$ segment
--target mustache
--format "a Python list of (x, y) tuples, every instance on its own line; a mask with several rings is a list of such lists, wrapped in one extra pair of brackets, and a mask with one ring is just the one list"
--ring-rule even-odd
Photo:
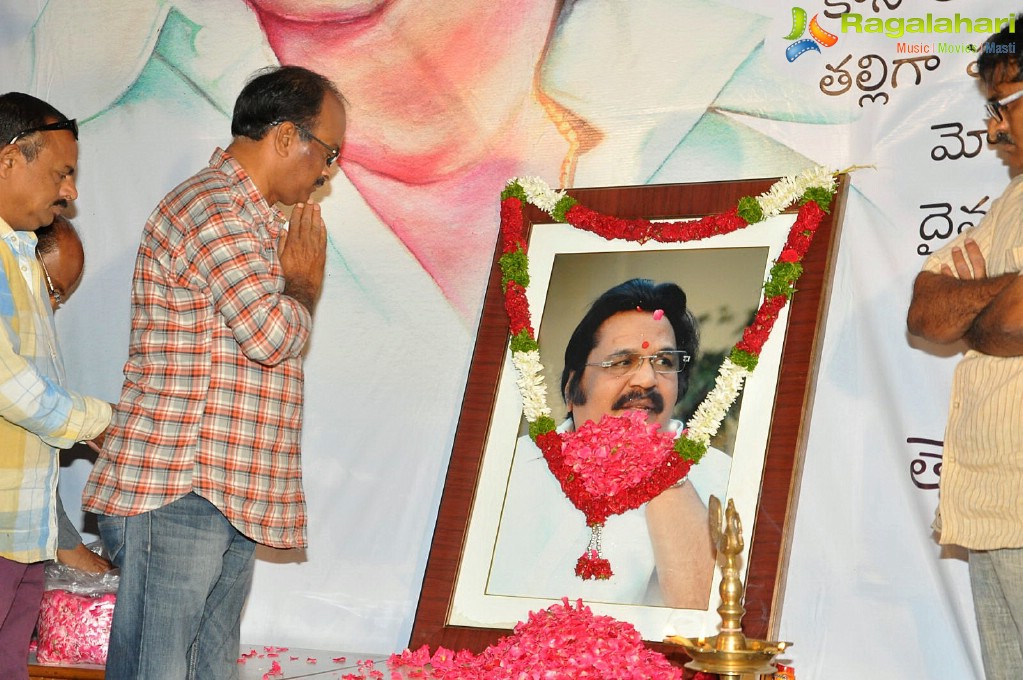
[(1010, 144), (1011, 145), (1015, 143), (1008, 133), (1003, 130), (998, 132), (994, 139), (987, 133), (987, 143), (991, 145)]
[(653, 387), (646, 389), (637, 389), (623, 395), (616, 400), (612, 406), (612, 410), (623, 410), (628, 409), (631, 402), (641, 400), (645, 400), (649, 402), (652, 410), (657, 413), (663, 412), (665, 406), (663, 397), (657, 388)]
[(67, 208), (69, 205), (68, 201), (65, 199), (57, 199), (53, 204), (54, 206), (58, 206), (63, 208)]
[(326, 183), (327, 179), (327, 178), (320, 176), (314, 183), (314, 184), (317, 188), (321, 187)]

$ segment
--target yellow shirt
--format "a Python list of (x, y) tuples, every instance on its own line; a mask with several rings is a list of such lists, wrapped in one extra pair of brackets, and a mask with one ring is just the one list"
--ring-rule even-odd
[[(941, 527), (941, 544), (953, 544), (976, 550), (1023, 547), (1023, 357), (998, 357), (986, 355), (971, 349), (966, 352), (954, 372), (942, 463), (937, 527)], [(985, 217), (974, 229), (966, 231), (928, 259), (924, 266), (927, 271), (938, 272), (943, 263), (952, 266), (951, 251), (968, 237), (977, 242), (984, 255), (988, 276), (1023, 271), (1023, 179), (1022, 175), (1013, 180)]]
[(0, 556), (17, 562), (30, 563), (53, 558), (56, 550), (57, 527), (55, 511), (58, 464), (55, 448), (68, 448), (77, 441), (90, 439), (103, 432), (110, 420), (110, 408), (107, 403), (69, 391), (64, 386), (64, 374), (41, 273), (35, 257), (36, 236), (28, 232), (15, 232), (0, 218)]

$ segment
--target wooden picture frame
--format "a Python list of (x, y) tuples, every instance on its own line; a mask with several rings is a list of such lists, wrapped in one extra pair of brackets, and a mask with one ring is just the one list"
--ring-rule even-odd
[[(739, 508), (748, 538), (745, 578), (746, 589), (744, 631), (751, 637), (769, 637), (776, 633), (776, 616), (782, 600), (790, 530), (795, 511), (807, 421), (811, 405), (830, 278), (846, 186), (842, 177), (829, 215), (824, 218), (803, 261), (804, 271), (787, 311), (787, 323), (768, 341), (778, 343), (778, 363), (773, 369), (773, 399), (760, 411), (769, 410), (760, 481), (749, 514)], [(503, 304), (497, 253), (495, 257), (423, 585), (409, 646), (414, 649), (424, 644), (478, 652), (511, 632), (509, 622), (499, 626), (452, 623), (452, 607), (465, 555), (469, 527), (481, 477), (502, 380), (507, 381), (508, 323)], [(571, 196), (592, 210), (625, 218), (685, 219), (725, 212), (744, 196), (755, 196), (767, 190), (776, 179), (762, 179), (707, 183), (568, 190)], [(526, 204), (522, 212), (529, 232), (553, 221), (544, 213)], [(658, 642), (661, 634), (644, 633), (651, 645), (673, 658), (685, 660), (681, 649)], [(684, 246), (690, 248), (717, 248), (721, 236)], [(631, 610), (610, 606), (611, 615), (629, 621)], [(553, 404), (558, 399), (556, 383), (548, 400)], [(520, 621), (539, 606), (522, 610)], [(715, 612), (714, 595), (705, 614)], [(690, 636), (692, 630), (680, 629), (675, 632)], [(780, 242), (769, 258), (776, 257)], [(759, 224), (742, 231), (757, 230)]]

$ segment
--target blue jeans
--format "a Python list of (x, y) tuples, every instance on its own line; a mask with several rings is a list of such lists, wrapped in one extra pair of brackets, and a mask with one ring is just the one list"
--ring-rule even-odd
[(252, 580), (255, 543), (233, 527), (216, 507), (196, 494), (191, 493), (159, 509), (130, 517), (100, 516), (98, 520), (101, 536), (114, 564), (120, 569), (120, 580), (113, 620), (105, 677), (109, 680), (228, 680), (237, 678), (241, 614)]
[(969, 572), (980, 639), (983, 663), (987, 680), (1018, 680), (1023, 677), (1023, 549), (999, 549), (987, 551), (969, 551)]

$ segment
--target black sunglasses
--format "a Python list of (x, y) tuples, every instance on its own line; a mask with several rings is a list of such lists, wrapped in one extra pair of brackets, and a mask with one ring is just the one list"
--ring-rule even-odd
[(76, 140), (78, 139), (78, 125), (75, 119), (68, 120), (51, 123), (29, 128), (22, 130), (13, 136), (8, 143), (8, 145), (14, 144), (20, 139), (24, 137), (37, 132), (66, 130), (71, 132)]
[(325, 161), (327, 167), (331, 167), (338, 158), (340, 154), (340, 148), (328, 144), (314, 135), (305, 127), (293, 121), (287, 120), (276, 120), (270, 123), (270, 127), (278, 126), (285, 122), (290, 122), (295, 128), (299, 130), (302, 135), (315, 142), (325, 149), (328, 153)]

